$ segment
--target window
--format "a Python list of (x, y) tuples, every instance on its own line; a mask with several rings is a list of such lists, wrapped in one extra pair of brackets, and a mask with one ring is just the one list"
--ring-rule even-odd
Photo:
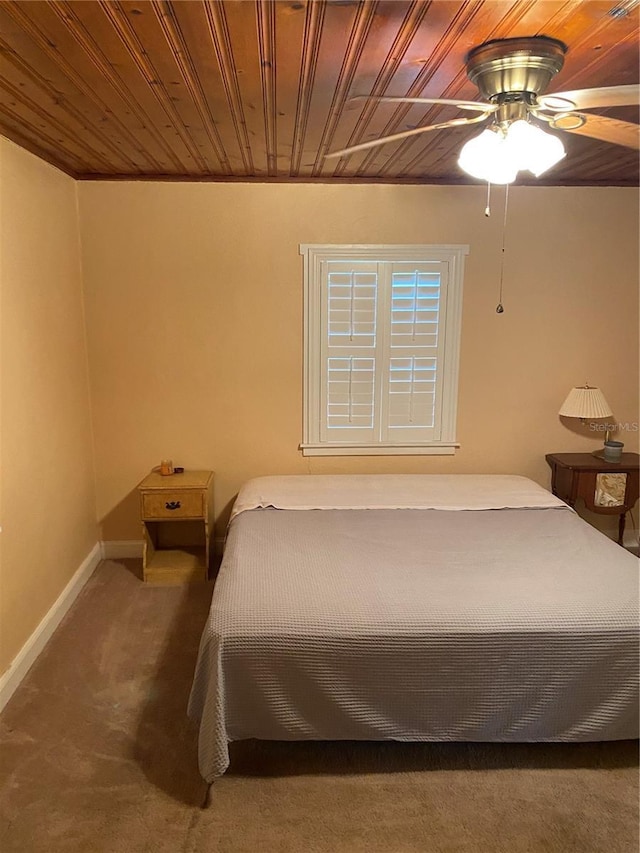
[(301, 446), (304, 455), (454, 454), (456, 446), (455, 431), (464, 256), (468, 253), (468, 246), (370, 246), (300, 245), (304, 259), (305, 313), (304, 434)]

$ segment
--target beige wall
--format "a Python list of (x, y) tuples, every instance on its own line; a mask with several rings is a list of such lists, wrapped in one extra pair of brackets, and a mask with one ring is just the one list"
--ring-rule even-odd
[(76, 185), (73, 180), (6, 140), (0, 139), (0, 224), (1, 366), (2, 558), (0, 566), (0, 674), (5, 671), (98, 540), (93, 469), (87, 364), (82, 299)]
[[(515, 472), (549, 485), (545, 452), (595, 450), (603, 438), (574, 423), (560, 423), (557, 412), (571, 386), (587, 382), (601, 386), (620, 422), (638, 422), (638, 215), (636, 190), (609, 188), (511, 188), (502, 316), (495, 313), (499, 278), (503, 190), (495, 190), (493, 217), (484, 218), (485, 189), (456, 187), (139, 183), (81, 183), (79, 193), (96, 454), (98, 515), (105, 539), (140, 539), (135, 485), (163, 456), (185, 466), (211, 467), (217, 472), (216, 497), (220, 536), (233, 497), (244, 479), (271, 473), (336, 472)], [(298, 246), (302, 243), (468, 243), (463, 316), (458, 432), (461, 447), (455, 457), (327, 458), (303, 459), (300, 454), (302, 398), (302, 264)], [(638, 432), (623, 435), (627, 449), (638, 449)]]
[[(0, 673), (5, 671), (99, 538), (95, 508), (104, 540), (140, 538), (135, 485), (164, 456), (188, 467), (212, 467), (216, 472), (218, 535), (222, 534), (232, 500), (243, 480), (268, 473), (341, 472), (516, 472), (548, 485), (547, 452), (597, 449), (603, 437), (556, 415), (569, 388), (586, 380), (603, 388), (619, 422), (638, 422), (638, 210), (635, 190), (511, 188), (503, 316), (495, 315), (499, 276), (502, 192), (494, 192), (494, 216), (484, 218), (484, 188), (232, 184), (78, 183), (7, 141), (0, 139), (1, 441)], [(302, 401), (302, 266), (298, 245), (302, 243), (468, 243), (463, 320), (458, 431), (461, 447), (455, 457), (302, 458), (300, 452)], [(638, 432), (622, 433), (627, 449), (638, 450)], [(92, 394), (90, 402), (85, 334), (88, 341)], [(97, 487), (95, 492), (91, 422), (92, 409)]]

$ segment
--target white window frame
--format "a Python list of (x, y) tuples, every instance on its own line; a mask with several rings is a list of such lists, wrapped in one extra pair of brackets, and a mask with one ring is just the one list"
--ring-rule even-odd
[[(367, 245), (301, 244), (299, 248), (304, 260), (304, 378), (303, 401), (304, 409), (303, 440), (300, 446), (303, 456), (386, 455), (452, 455), (460, 445), (456, 440), (456, 427), (464, 261), (469, 251), (469, 245)], [(442, 264), (447, 272), (442, 304), (445, 321), (438, 330), (438, 335), (444, 335), (444, 351), (441, 377), (438, 381), (438, 433), (433, 441), (403, 442), (322, 441), (323, 421), (320, 403), (321, 399), (322, 367), (321, 363), (323, 314), (326, 310), (323, 265), (330, 261), (346, 261), (350, 260), (388, 262), (436, 262)]]

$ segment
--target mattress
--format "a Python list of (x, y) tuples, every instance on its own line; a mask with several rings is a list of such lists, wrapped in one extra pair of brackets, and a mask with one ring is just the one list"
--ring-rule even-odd
[(341, 474), (314, 483), (315, 475), (254, 480), (238, 496), (208, 620), (203, 633), (189, 705), (189, 715), (199, 720), (199, 763), (201, 775), (210, 782), (228, 768), (228, 742), (249, 738), (277, 740), (522, 741), (579, 741), (625, 739), (638, 737), (638, 560), (584, 522), (551, 494), (524, 478), (418, 475), (408, 482), (363, 475), (359, 484)]

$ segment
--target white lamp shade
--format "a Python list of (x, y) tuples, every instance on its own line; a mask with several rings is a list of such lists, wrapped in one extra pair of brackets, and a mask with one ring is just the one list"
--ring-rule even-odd
[(559, 412), (560, 416), (588, 419), (594, 419), (611, 417), (613, 413), (600, 389), (595, 387), (584, 386), (586, 387), (575, 387), (570, 391)]

